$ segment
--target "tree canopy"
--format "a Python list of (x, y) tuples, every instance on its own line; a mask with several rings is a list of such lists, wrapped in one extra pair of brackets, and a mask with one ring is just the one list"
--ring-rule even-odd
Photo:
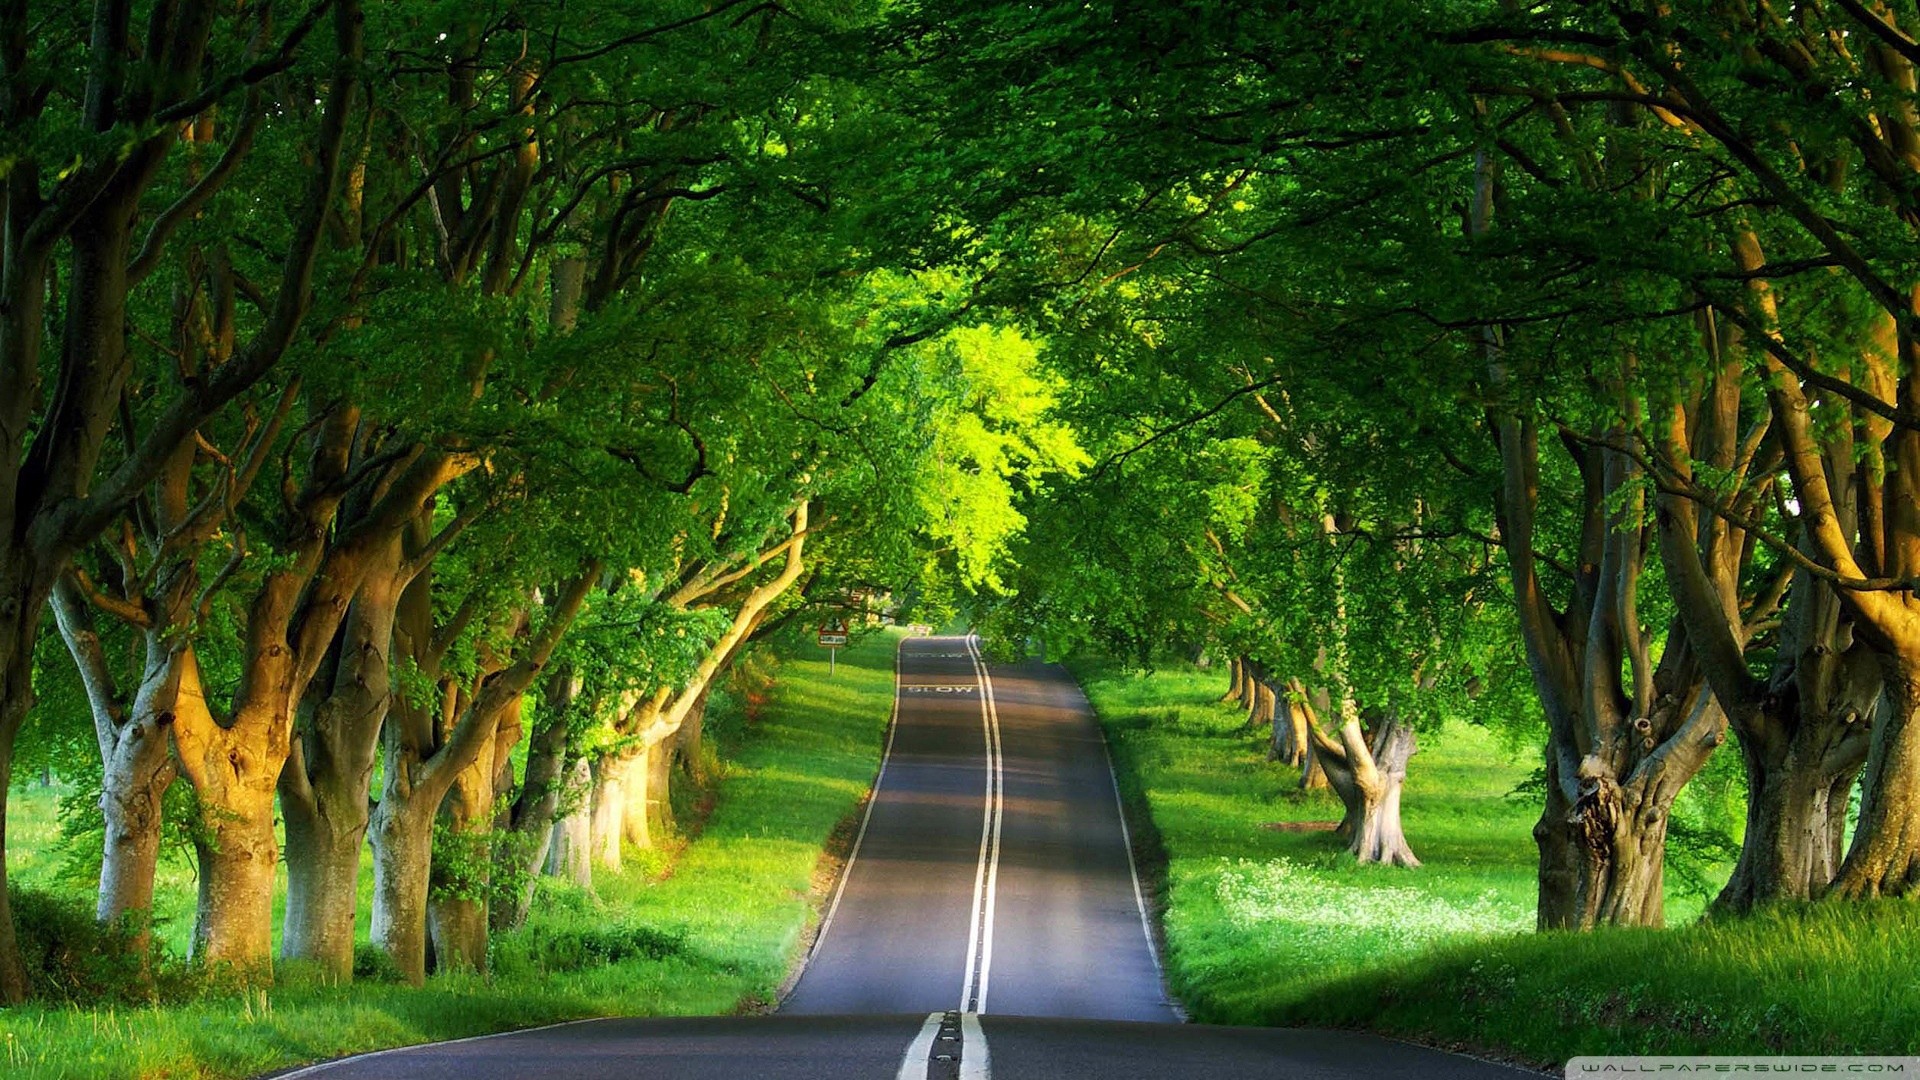
[[(195, 958), (267, 977), (275, 864), (290, 872), (282, 955), (352, 976), (354, 884), (366, 842), (376, 866), (374, 937), (404, 975), (486, 963), (488, 929), (521, 919), (536, 869), (620, 859), (698, 728), (709, 690), (757, 637), (885, 595), (901, 618), (969, 617), (1002, 647), (1101, 648), (1147, 664), (1177, 651), (1219, 657), (1279, 756), (1340, 793), (1357, 858), (1416, 865), (1393, 808), (1417, 741), (1473, 721), (1541, 746), (1540, 925), (1657, 924), (1675, 799), (1716, 753), (1739, 753), (1750, 808), (1721, 908), (1920, 890), (1920, 248), (1920, 53), (1911, 19), (1882, 4), (1185, 3), (435, 3), (8, 2), (0, 10), (5, 229), (0, 264), (0, 800), (14, 771), (58, 769), (100, 853), (98, 917), (144, 920), (163, 843), (191, 845), (200, 868)], [(26, 994), (0, 858), (0, 1002)]]

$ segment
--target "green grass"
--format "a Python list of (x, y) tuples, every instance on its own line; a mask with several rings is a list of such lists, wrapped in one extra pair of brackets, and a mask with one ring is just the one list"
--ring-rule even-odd
[(1913, 1052), (1920, 1049), (1920, 979), (1912, 959), (1920, 945), (1920, 904), (1887, 904), (1864, 910), (1823, 906), (1716, 924), (1697, 921), (1703, 898), (1668, 891), (1668, 930), (1543, 935), (1532, 932), (1535, 898), (1534, 801), (1509, 797), (1531, 772), (1533, 751), (1507, 747), (1484, 730), (1460, 724), (1425, 736), (1410, 768), (1403, 806), (1406, 834), (1423, 867), (1413, 870), (1357, 865), (1330, 833), (1275, 830), (1269, 823), (1336, 821), (1341, 809), (1331, 794), (1297, 792), (1297, 771), (1265, 761), (1264, 736), (1246, 732), (1240, 710), (1217, 704), (1225, 673), (1179, 666), (1142, 677), (1086, 661), (1075, 665), (1104, 724), (1160, 892), (1170, 986), (1196, 1020), (1220, 1023), (1360, 1027), (1552, 1065), (1579, 1053)]
[[(240, 1077), (353, 1052), (596, 1016), (720, 1014), (758, 1009), (770, 1003), (799, 954), (805, 931), (818, 918), (817, 871), (831, 834), (856, 810), (875, 773), (890, 708), (894, 635), (889, 632), (843, 650), (834, 680), (812, 647), (780, 663), (771, 699), (757, 721), (725, 742), (715, 807), (701, 830), (666, 867), (658, 859), (636, 860), (619, 875), (600, 875), (595, 898), (573, 889), (545, 887), (530, 925), (496, 942), (494, 976), (437, 976), (421, 989), (367, 982), (339, 989), (287, 979), (263, 994), (208, 993), (186, 1004), (134, 1009), (31, 1006), (0, 1012), (0, 1075), (21, 1080)], [(53, 794), (34, 790), (14, 793), (25, 826), (9, 835), (30, 880), (42, 884), (52, 876)], [(609, 938), (634, 944), (622, 958), (565, 971), (541, 970), (541, 959), (605, 946)], [(190, 912), (190, 894), (168, 900)]]

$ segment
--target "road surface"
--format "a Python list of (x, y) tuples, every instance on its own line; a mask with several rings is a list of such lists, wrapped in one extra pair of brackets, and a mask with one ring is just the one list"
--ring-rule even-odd
[(595, 1021), (353, 1057), (285, 1074), (286, 1080), (489, 1080), (493, 1078), (743, 1080), (755, 1078), (913, 1080), (1283, 1077), (1305, 1080), (1512, 1080), (1536, 1074), (1357, 1033), (1186, 1025), (1165, 993), (1102, 735), (1076, 684), (1057, 665), (986, 665), (968, 637), (908, 638), (900, 649), (897, 716), (876, 792), (810, 958), (775, 1016)]

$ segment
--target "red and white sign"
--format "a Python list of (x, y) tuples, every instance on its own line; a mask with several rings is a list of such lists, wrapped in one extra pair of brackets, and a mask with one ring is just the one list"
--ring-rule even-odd
[(822, 624), (818, 631), (818, 642), (820, 646), (830, 648), (838, 648), (846, 645), (848, 641), (848, 632), (844, 623)]

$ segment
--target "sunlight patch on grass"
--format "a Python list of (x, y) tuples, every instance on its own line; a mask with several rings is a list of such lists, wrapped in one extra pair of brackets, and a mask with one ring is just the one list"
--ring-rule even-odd
[(1237, 859), (1222, 868), (1216, 889), (1222, 911), (1236, 929), (1273, 938), (1302, 962), (1335, 962), (1361, 955), (1384, 956), (1420, 952), (1442, 942), (1531, 930), (1533, 911), (1502, 901), (1492, 889), (1467, 902), (1454, 901), (1408, 886), (1357, 886), (1327, 879), (1284, 858), (1262, 861)]

